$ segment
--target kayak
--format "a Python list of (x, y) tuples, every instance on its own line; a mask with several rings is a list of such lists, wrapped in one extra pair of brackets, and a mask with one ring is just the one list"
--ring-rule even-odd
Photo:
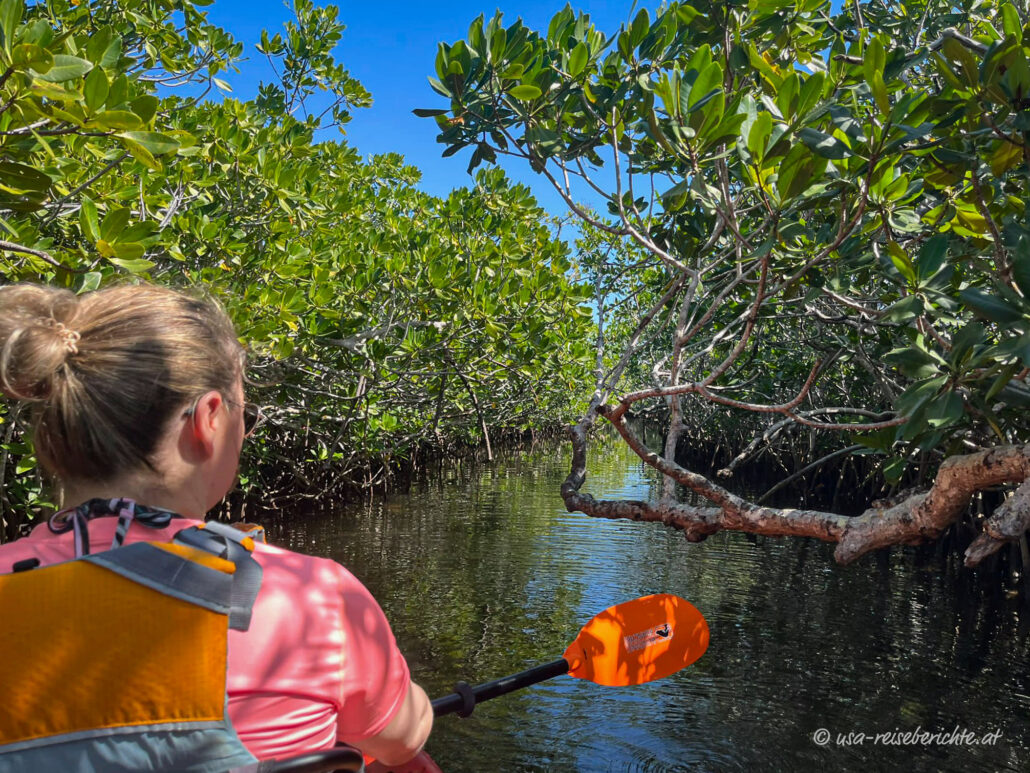
[(385, 766), (376, 761), (367, 764), (366, 769), (367, 773), (442, 773), (441, 768), (433, 761), (428, 753), (422, 751), (415, 758), (401, 766)]
[[(413, 759), (402, 765), (387, 766), (361, 753), (353, 747), (341, 744), (334, 749), (304, 754), (280, 760), (270, 760), (259, 764), (262, 771), (267, 770), (271, 773), (331, 773), (331, 771), (358, 771), (364, 762), (364, 770), (370, 773), (442, 773), (442, 771), (425, 751), (421, 752)], [(239, 773), (253, 773), (254, 766), (233, 769)]]

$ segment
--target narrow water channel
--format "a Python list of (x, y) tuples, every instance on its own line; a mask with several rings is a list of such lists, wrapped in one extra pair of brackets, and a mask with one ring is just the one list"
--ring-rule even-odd
[[(269, 529), (274, 542), (341, 561), (366, 583), (385, 609), (414, 675), (433, 697), (449, 692), (455, 680), (487, 681), (559, 657), (584, 622), (609, 605), (659, 591), (690, 599), (708, 619), (711, 633), (710, 649), (699, 662), (669, 679), (633, 688), (606, 688), (566, 677), (482, 704), (469, 719), (441, 718), (427, 748), (444, 771), (888, 771), (1030, 771), (1030, 609), (1017, 599), (969, 592), (969, 584), (901, 549), (842, 569), (832, 562), (832, 547), (815, 541), (752, 539), (740, 534), (719, 534), (696, 546), (661, 526), (595, 519), (565, 512), (557, 490), (568, 469), (568, 448), (551, 446), (482, 465), (455, 466), (406, 493), (367, 505), (285, 517)], [(599, 497), (648, 498), (657, 481), (630, 451), (615, 443), (592, 453), (587, 490)], [(950, 738), (933, 739), (875, 738), (878, 734), (915, 731), (950, 734)], [(812, 737), (820, 728), (829, 731), (830, 742), (819, 746)]]

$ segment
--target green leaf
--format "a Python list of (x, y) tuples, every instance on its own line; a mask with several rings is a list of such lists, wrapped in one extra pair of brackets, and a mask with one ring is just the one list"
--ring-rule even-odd
[(42, 81), (37, 78), (33, 82), (31, 86), (31, 91), (34, 95), (47, 98), (54, 101), (71, 102), (75, 102), (79, 100), (81, 95), (78, 91), (66, 88), (56, 83), (50, 83)]
[(630, 46), (634, 48), (638, 46), (644, 39), (650, 27), (650, 22), (648, 12), (646, 8), (642, 8), (637, 14), (629, 30)]
[(808, 112), (814, 108), (822, 96), (826, 79), (824, 73), (820, 72), (816, 72), (806, 78), (804, 83), (800, 91), (798, 102), (798, 115), (804, 117)]
[(158, 98), (152, 95), (142, 95), (130, 101), (129, 105), (133, 112), (138, 115), (144, 124), (149, 123), (153, 118), (156, 112), (159, 102)]
[(126, 243), (117, 243), (113, 245), (114, 252), (118, 259), (125, 261), (138, 261), (146, 251), (144, 245), (137, 243), (128, 242)]
[(523, 76), (525, 72), (525, 66), (521, 63), (514, 63), (507, 67), (501, 74), (501, 79), (512, 80), (520, 80)]
[(83, 279), (79, 289), (78, 293), (90, 292), (97, 289), (100, 285), (103, 276), (100, 272), (92, 271), (83, 275)]
[(791, 120), (794, 118), (798, 96), (800, 89), (800, 81), (797, 72), (791, 72), (785, 79), (777, 91), (776, 96), (774, 101), (784, 119)]
[(158, 229), (158, 224), (150, 219), (145, 221), (138, 222), (126, 228), (119, 237), (119, 241), (128, 243), (140, 241), (147, 238)]
[(996, 296), (988, 294), (976, 288), (967, 288), (959, 293), (960, 298), (964, 304), (975, 312), (989, 320), (1002, 324), (1009, 324), (1021, 321), (1024, 316), (1019, 309), (1014, 308)]
[(412, 113), (418, 117), (434, 117), (443, 115), (447, 115), (449, 111), (445, 109), (425, 109), (417, 108), (412, 110)]
[(583, 72), (589, 59), (589, 50), (586, 44), (581, 41), (575, 47), (569, 57), (569, 75), (574, 78)]
[(85, 59), (64, 54), (53, 55), (53, 65), (44, 73), (36, 73), (35, 79), (49, 83), (60, 83), (77, 79), (89, 73), (93, 68), (93, 64)]
[[(1004, 400), (1007, 404), (1025, 409), (1030, 408), (1030, 390), (1021, 382), (1009, 382), (999, 393), (1000, 399)], [(984, 413), (987, 415), (990, 409), (985, 407)]]
[(927, 402), (924, 415), (929, 426), (935, 428), (949, 426), (958, 422), (964, 415), (964, 401), (961, 395), (953, 390), (931, 399)]
[(1006, 2), (1001, 5), (1000, 9), (1002, 20), (1002, 24), (1005, 35), (1015, 38), (1018, 42), (1022, 42), (1022, 24), (1017, 11), (1011, 3)]
[(732, 113), (724, 116), (721, 122), (716, 126), (704, 132), (704, 141), (709, 147), (716, 144), (729, 141), (734, 141), (740, 133), (742, 125), (748, 117), (745, 113)]
[(893, 365), (906, 376), (913, 379), (929, 378), (937, 374), (939, 370), (939, 364), (938, 360), (921, 348), (913, 346), (892, 350), (883, 356), (883, 361), (888, 364)]
[(946, 260), (948, 245), (948, 237), (944, 235), (936, 235), (927, 240), (920, 249), (916, 262), (917, 278), (922, 281), (934, 277), (942, 268)]
[(970, 321), (952, 337), (952, 347), (948, 355), (948, 359), (954, 370), (959, 370), (965, 359), (967, 354), (976, 346), (984, 343), (986, 336), (983, 326), (978, 321)]
[(883, 46), (879, 39), (874, 37), (866, 47), (862, 60), (865, 80), (870, 83), (877, 73), (882, 77), (885, 61), (885, 54)]
[(120, 110), (107, 110), (93, 117), (88, 123), (92, 126), (107, 130), (133, 130), (141, 128), (144, 124), (136, 114), (128, 111)]
[(142, 163), (149, 168), (159, 172), (163, 170), (162, 164), (143, 146), (138, 143), (128, 139), (122, 138), (121, 141), (123, 145), (131, 154), (134, 158)]
[(661, 202), (664, 210), (668, 212), (674, 212), (682, 208), (686, 202), (690, 188), (691, 181), (684, 179), (660, 195)]
[(100, 226), (100, 238), (108, 242), (112, 242), (125, 230), (130, 218), (130, 209), (123, 207), (110, 210), (105, 216)]
[(120, 267), (134, 274), (138, 274), (147, 271), (156, 264), (151, 261), (143, 259), (123, 259), (115, 257), (109, 259), (111, 263)]
[(535, 126), (525, 131), (525, 139), (528, 143), (532, 143), (542, 155), (551, 155), (560, 145), (560, 135), (553, 130), (537, 126)]
[(763, 111), (757, 115), (752, 125), (747, 138), (747, 147), (749, 152), (754, 159), (759, 162), (764, 158), (766, 143), (771, 133), (772, 127), (772, 117), (770, 113)]
[(812, 151), (825, 158), (832, 159), (842, 159), (852, 155), (850, 149), (838, 139), (832, 136), (811, 128), (800, 129), (799, 135), (801, 139)]
[(429, 276), (431, 284), (436, 288), (442, 288), (447, 282), (449, 275), (448, 269), (441, 261), (437, 260), (432, 262), (429, 266)]
[(827, 163), (825, 159), (813, 157), (811, 153), (804, 144), (800, 143), (792, 146), (779, 168), (777, 183), (777, 189), (782, 199), (786, 200), (799, 195), (807, 189), (816, 174), (821, 174)]
[(718, 63), (712, 62), (699, 73), (690, 90), (688, 102), (688, 110), (694, 110), (704, 97), (722, 88), (722, 70)]
[(905, 250), (894, 240), (887, 241), (888, 254), (894, 266), (910, 285), (916, 285), (916, 273), (915, 266)]
[(901, 480), (908, 465), (907, 458), (894, 458), (884, 464), (882, 470), (882, 474), (889, 485), (897, 485)]
[(110, 89), (107, 103), (113, 108), (120, 108), (128, 99), (129, 85), (127, 76), (123, 73), (111, 77)]
[(892, 322), (911, 323), (922, 314), (924, 306), (922, 298), (918, 295), (910, 295), (900, 300), (884, 311), (882, 318), (885, 321)]
[(522, 84), (509, 89), (510, 95), (517, 99), (525, 101), (531, 101), (539, 98), (542, 94), (541, 89), (534, 85), (528, 84)]
[(429, 84), (434, 91), (440, 95), (449, 98), (452, 96), (451, 91), (446, 87), (445, 87), (441, 81), (433, 77), (428, 77)]
[(53, 56), (46, 49), (34, 44), (20, 44), (15, 46), (11, 54), (11, 64), (17, 69), (31, 69), (39, 73), (46, 73), (53, 65)]
[(914, 382), (897, 398), (895, 407), (902, 415), (911, 416), (928, 400), (934, 396), (947, 382), (948, 375), (939, 375)]
[[(1023, 367), (1022, 362), (1017, 362), (1004, 367), (1001, 372), (985, 395), (983, 399), (988, 402), (992, 401), (1008, 384), (1016, 373)], [(1030, 345), (1030, 339), (1026, 342)]]
[(50, 105), (50, 112), (53, 118), (80, 127), (84, 127), (87, 121), (84, 109), (79, 103), (78, 94), (75, 100), (64, 104), (61, 109), (55, 105)]
[(96, 206), (92, 200), (88, 197), (82, 197), (79, 217), (80, 221), (80, 227), (84, 236), (91, 242), (96, 242), (100, 237), (100, 230), (98, 222), (98, 215)]
[(101, 108), (107, 98), (109, 90), (109, 83), (106, 75), (101, 68), (95, 67), (86, 77), (83, 89), (86, 105), (90, 111), (95, 112)]
[(24, 11), (25, 4), (23, 0), (2, 0), (0, 3), (0, 31), (3, 35), (3, 45), (6, 52), (10, 53), (14, 42), (15, 34)]
[(854, 436), (855, 442), (864, 446), (886, 453), (890, 451), (894, 444), (895, 440), (896, 431), (895, 427), (887, 427), (879, 430), (858, 434)]
[(169, 135), (157, 132), (141, 131), (127, 131), (118, 133), (116, 136), (129, 141), (143, 148), (154, 156), (175, 152), (179, 146), (179, 142)]
[(990, 161), (992, 173), (997, 177), (1002, 177), (1011, 168), (1023, 162), (1023, 147), (1007, 141), (1002, 141), (996, 151), (990, 155)]
[(870, 89), (876, 103), (882, 115), (886, 116), (889, 115), (891, 109), (886, 87), (882, 74), (878, 72), (873, 74), (872, 78), (869, 82)]
[(52, 181), (48, 175), (32, 167), (11, 161), (0, 161), (0, 181), (9, 191), (16, 192), (33, 191), (44, 192), (50, 188)]
[(93, 32), (86, 47), (86, 58), (103, 68), (113, 68), (117, 65), (121, 51), (121, 37), (111, 26)]
[(978, 80), (978, 67), (979, 63), (975, 56), (961, 43), (957, 39), (949, 37), (944, 40), (942, 50), (950, 59), (959, 63), (961, 67), (961, 73), (966, 85), (973, 86)]

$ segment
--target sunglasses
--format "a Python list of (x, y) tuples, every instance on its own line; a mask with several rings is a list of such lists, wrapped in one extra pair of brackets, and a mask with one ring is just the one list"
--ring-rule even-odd
[[(268, 419), (261, 406), (251, 402), (245, 402), (242, 404), (243, 412), (243, 418), (244, 438), (250, 438), (256, 431), (256, 430), (266, 423)], [(183, 413), (184, 417), (192, 417), (196, 411), (197, 403), (200, 399), (199, 396), (192, 406)], [(235, 401), (226, 398), (224, 402), (234, 405), (240, 405)]]
[(267, 422), (267, 417), (261, 406), (250, 402), (244, 402), (243, 408), (244, 437), (248, 438), (254, 434), (256, 430)]

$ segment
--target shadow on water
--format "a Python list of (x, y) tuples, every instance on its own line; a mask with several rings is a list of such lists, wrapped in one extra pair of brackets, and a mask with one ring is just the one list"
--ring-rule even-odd
[[(578, 771), (893, 770), (902, 766), (911, 771), (1028, 770), (1030, 745), (1025, 728), (1030, 701), (1030, 611), (1015, 599), (979, 593), (969, 573), (942, 571), (910, 550), (882, 552), (843, 569), (832, 562), (832, 546), (808, 540), (756, 540), (726, 532), (695, 546), (657, 525), (598, 520), (565, 512), (557, 490), (568, 469), (567, 448), (549, 447), (482, 466), (457, 465), (438, 479), (369, 506), (286, 516), (271, 524), (270, 537), (279, 544), (340, 560), (364, 581), (384, 607), (416, 679), (435, 697), (450, 691), (455, 680), (487, 681), (558, 657), (588, 619), (610, 605), (649, 593), (669, 592), (690, 600), (705, 615), (712, 635), (708, 651), (697, 663), (673, 677), (637, 687), (609, 688), (565, 677), (480, 705), (470, 719), (439, 719), (427, 749), (446, 771)], [(647, 498), (656, 481), (629, 451), (617, 444), (593, 451), (587, 490), (600, 497)], [(997, 742), (904, 744), (875, 735), (919, 729), (928, 732), (966, 731), (981, 742), (986, 734), (1001, 731)], [(820, 747), (812, 737), (821, 728), (832, 738)]]

